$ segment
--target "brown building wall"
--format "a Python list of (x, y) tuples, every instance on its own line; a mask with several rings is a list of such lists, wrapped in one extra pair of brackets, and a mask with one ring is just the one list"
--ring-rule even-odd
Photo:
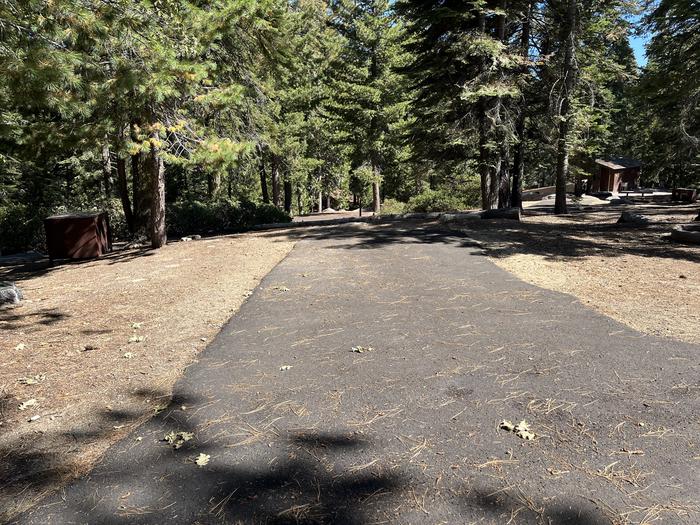
[(595, 192), (602, 191), (616, 192), (624, 189), (622, 187), (626, 182), (628, 191), (639, 187), (640, 168), (633, 168), (622, 170), (613, 170), (604, 166), (600, 166), (599, 174), (593, 178), (591, 185), (591, 191)]

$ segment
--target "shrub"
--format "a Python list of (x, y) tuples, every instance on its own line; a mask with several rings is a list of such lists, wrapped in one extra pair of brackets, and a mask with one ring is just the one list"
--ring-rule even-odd
[(170, 203), (166, 209), (166, 222), (169, 235), (175, 237), (198, 233), (221, 233), (241, 230), (256, 224), (282, 222), (290, 222), (292, 217), (270, 204), (259, 204), (249, 201), (238, 201), (227, 199), (221, 199), (213, 202), (207, 202), (195, 201)]
[(394, 199), (386, 198), (382, 204), (381, 211), (382, 215), (403, 214), (406, 208), (406, 203)]
[(113, 239), (126, 239), (130, 237), (130, 233), (126, 221), (122, 205), (119, 199), (110, 199), (104, 203), (101, 210), (107, 212), (109, 219), (109, 223)]
[(464, 206), (460, 199), (447, 193), (443, 190), (427, 190), (420, 194), (411, 198), (406, 206), (407, 211), (424, 213), (429, 212), (455, 211), (463, 208)]
[(291, 217), (285, 212), (277, 208), (273, 204), (258, 204), (255, 210), (255, 222), (248, 225), (257, 224), (282, 223), (291, 222)]
[[(213, 202), (204, 202), (196, 201), (169, 203), (166, 208), (166, 223), (169, 235), (175, 238), (196, 233), (220, 233), (243, 230), (255, 224), (285, 222), (290, 222), (292, 217), (270, 204), (259, 204), (249, 201), (238, 201), (227, 199), (221, 199)], [(6, 254), (35, 249), (42, 251), (46, 250), (43, 218), (56, 213), (69, 213), (78, 209), (63, 207), (52, 209), (21, 204), (0, 205), (0, 253)], [(102, 210), (108, 212), (111, 231), (114, 239), (124, 239), (130, 236), (120, 201), (115, 198), (98, 204), (93, 211)], [(87, 211), (88, 207), (81, 210)]]
[(43, 225), (43, 219), (50, 214), (49, 210), (42, 208), (36, 208), (23, 204), (11, 204), (0, 207), (0, 253), (16, 253), (31, 249), (43, 250), (45, 246), (45, 235)]

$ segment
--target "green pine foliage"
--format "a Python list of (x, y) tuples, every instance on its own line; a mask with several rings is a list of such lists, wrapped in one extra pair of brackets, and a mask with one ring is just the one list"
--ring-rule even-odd
[[(525, 0), (172, 0), (4, 0), (0, 7), (0, 250), (13, 251), (42, 246), (41, 218), (56, 211), (107, 210), (119, 237), (147, 237), (157, 247), (170, 235), (238, 229), (257, 221), (283, 220), (330, 206), (340, 208), (389, 202), (389, 210), (518, 205), (521, 186), (547, 185), (586, 177), (595, 169), (594, 158), (619, 154), (642, 159), (646, 184), (699, 185), (699, 21), (696, 3), (689, 0), (604, 0), (548, 2)], [(636, 30), (651, 34), (646, 67), (638, 69), (628, 39)], [(630, 22), (642, 16), (643, 25)]]
[(650, 183), (657, 182), (669, 187), (680, 186), (700, 187), (700, 81), (700, 11), (696, 2), (692, 0), (660, 0), (646, 18), (646, 24), (653, 36), (647, 50), (648, 63), (642, 72), (637, 98), (633, 100), (636, 117), (633, 122), (639, 131), (639, 139), (634, 148), (636, 153), (644, 162), (645, 179)]

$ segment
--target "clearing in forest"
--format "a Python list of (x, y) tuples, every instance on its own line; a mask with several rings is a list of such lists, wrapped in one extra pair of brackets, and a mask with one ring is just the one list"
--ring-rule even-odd
[[(533, 523), (582, 524), (651, 522), (692, 523), (698, 520), (697, 346), (639, 333), (582, 305), (570, 296), (534, 287), (495, 266), (470, 237), (434, 224), (377, 225), (295, 231), (301, 242), (265, 279), (228, 325), (176, 385), (170, 402), (110, 451), (90, 475), (22, 517), (20, 523), (70, 522), (131, 523), (426, 523)], [(148, 398), (168, 397), (169, 391), (155, 386)]]

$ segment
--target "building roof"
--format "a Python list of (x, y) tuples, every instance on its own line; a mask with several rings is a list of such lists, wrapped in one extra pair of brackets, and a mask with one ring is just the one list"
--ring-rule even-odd
[(641, 167), (641, 162), (637, 160), (629, 158), (621, 157), (613, 157), (606, 159), (596, 159), (595, 162), (600, 165), (604, 166), (613, 170), (622, 170), (632, 168), (637, 168)]

